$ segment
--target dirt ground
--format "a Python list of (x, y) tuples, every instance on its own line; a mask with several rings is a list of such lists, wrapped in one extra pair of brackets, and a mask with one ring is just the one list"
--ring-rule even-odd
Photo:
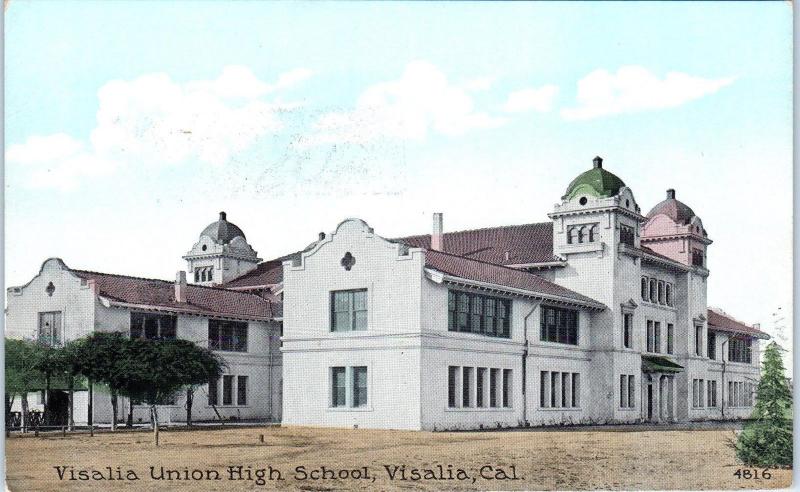
[[(138, 432), (101, 433), (92, 438), (87, 435), (10, 437), (6, 441), (7, 487), (13, 491), (77, 489), (114, 490), (122, 487), (131, 490), (189, 489), (194, 490), (282, 489), (303, 490), (421, 490), (692, 489), (784, 488), (791, 486), (791, 470), (770, 470), (771, 479), (738, 478), (733, 474), (741, 468), (727, 442), (734, 436), (731, 430), (611, 432), (585, 431), (555, 432), (520, 431), (496, 432), (443, 433), (274, 427), (162, 432), (160, 447), (155, 448), (150, 433)], [(158, 480), (151, 477), (151, 465), (157, 478), (162, 468), (176, 470), (180, 479)], [(406, 466), (406, 480), (401, 480), (400, 469), (392, 480), (385, 467)], [(113, 479), (132, 470), (140, 480), (108, 480), (110, 466)], [(335, 475), (347, 472), (349, 478), (326, 478), (319, 474), (323, 465)], [(258, 470), (271, 468), (273, 480), (258, 481)], [(229, 476), (228, 466), (242, 466), (242, 475)], [(55, 466), (67, 467), (61, 480)], [(105, 479), (92, 479), (92, 470), (99, 472)], [(413, 468), (419, 469), (420, 480), (414, 480)], [(464, 469), (463, 481), (458, 479), (458, 469)], [(432, 468), (435, 479), (424, 474)], [(81, 469), (90, 480), (81, 480)]]

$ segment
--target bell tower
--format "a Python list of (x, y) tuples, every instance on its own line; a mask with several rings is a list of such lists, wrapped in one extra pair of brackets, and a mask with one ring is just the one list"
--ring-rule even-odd
[(192, 248), (183, 258), (187, 261), (190, 281), (196, 284), (210, 286), (222, 284), (240, 276), (256, 267), (261, 260), (254, 249), (249, 245), (242, 230), (234, 224), (227, 221), (227, 215), (224, 211), (219, 213), (219, 219), (206, 227), (201, 233), (199, 239)]

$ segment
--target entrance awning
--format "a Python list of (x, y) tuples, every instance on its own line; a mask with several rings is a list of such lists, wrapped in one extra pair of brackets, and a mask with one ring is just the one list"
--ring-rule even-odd
[(642, 371), (649, 373), (676, 373), (681, 372), (684, 368), (680, 365), (665, 357), (658, 356), (642, 355)]

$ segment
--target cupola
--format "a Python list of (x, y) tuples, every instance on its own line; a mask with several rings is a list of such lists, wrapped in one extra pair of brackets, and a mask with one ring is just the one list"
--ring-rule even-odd
[(587, 195), (600, 198), (605, 198), (617, 195), (626, 184), (619, 177), (603, 168), (603, 160), (600, 156), (596, 156), (593, 160), (593, 164), (592, 168), (582, 173), (573, 180), (567, 188), (562, 200), (570, 200), (576, 196), (581, 195)]

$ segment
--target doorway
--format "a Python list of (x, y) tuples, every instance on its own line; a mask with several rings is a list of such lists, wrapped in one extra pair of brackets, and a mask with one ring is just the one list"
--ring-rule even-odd
[(647, 420), (652, 422), (653, 418), (653, 387), (652, 382), (647, 384), (646, 396), (647, 400)]

